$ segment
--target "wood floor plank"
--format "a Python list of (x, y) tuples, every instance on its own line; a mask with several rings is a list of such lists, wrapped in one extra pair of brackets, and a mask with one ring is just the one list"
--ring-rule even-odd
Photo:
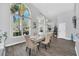
[[(53, 40), (52, 38), (51, 47), (50, 48), (48, 47), (46, 51), (45, 48), (41, 46), (40, 47), (40, 51), (37, 51), (39, 52), (35, 55), (38, 56), (76, 56), (75, 47), (75, 42), (63, 39), (57, 39)], [(26, 47), (25, 43), (23, 43), (9, 47), (6, 48), (6, 56), (28, 56), (28, 52), (25, 51), (25, 47)], [(32, 55), (33, 57), (33, 54)]]

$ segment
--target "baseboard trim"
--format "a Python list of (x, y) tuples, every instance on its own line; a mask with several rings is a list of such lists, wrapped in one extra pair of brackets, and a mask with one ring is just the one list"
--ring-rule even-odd
[(26, 42), (25, 41), (22, 41), (18, 42), (10, 44), (6, 44), (5, 47), (7, 47), (15, 45), (22, 43)]

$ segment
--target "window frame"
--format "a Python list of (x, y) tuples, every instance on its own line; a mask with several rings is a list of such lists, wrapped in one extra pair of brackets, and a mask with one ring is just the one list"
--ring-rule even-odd
[[(13, 22), (13, 13), (12, 15), (10, 10), (10, 37), (19, 37), (23, 36), (23, 27), (21, 31), (21, 35), (19, 36), (13, 36), (13, 24), (12, 26)], [(26, 36), (31, 35), (31, 18), (32, 20), (31, 14), (31, 10), (30, 9), (26, 3), (23, 3), (25, 5), (26, 4), (27, 6), (26, 7), (28, 8), (30, 16), (26, 18), (30, 19), (29, 20), (28, 22), (30, 23), (28, 24), (29, 26), (29, 34)], [(11, 5), (14, 3), (10, 4), (10, 8), (11, 6)], [(23, 24), (22, 23), (22, 25), (23, 25)]]

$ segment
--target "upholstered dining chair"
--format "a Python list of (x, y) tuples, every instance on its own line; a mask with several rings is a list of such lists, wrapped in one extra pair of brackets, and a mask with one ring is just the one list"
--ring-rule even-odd
[(53, 42), (54, 41), (53, 36), (53, 32), (49, 32), (50, 38), (50, 42)]
[(49, 33), (45, 36), (45, 40), (41, 42), (45, 47), (46, 51), (47, 50), (47, 46), (51, 47), (50, 46), (51, 41), (50, 43), (51, 37), (51, 35)]
[(29, 55), (31, 55), (31, 52), (34, 51), (35, 51), (35, 55), (37, 53), (37, 49), (39, 44), (32, 41), (34, 38), (27, 37), (29, 38), (25, 37), (26, 39), (26, 52), (28, 48), (29, 50)]

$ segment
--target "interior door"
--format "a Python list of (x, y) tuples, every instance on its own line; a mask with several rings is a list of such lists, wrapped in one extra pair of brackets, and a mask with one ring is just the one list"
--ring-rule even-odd
[(66, 23), (60, 23), (58, 26), (58, 38), (66, 38)]

